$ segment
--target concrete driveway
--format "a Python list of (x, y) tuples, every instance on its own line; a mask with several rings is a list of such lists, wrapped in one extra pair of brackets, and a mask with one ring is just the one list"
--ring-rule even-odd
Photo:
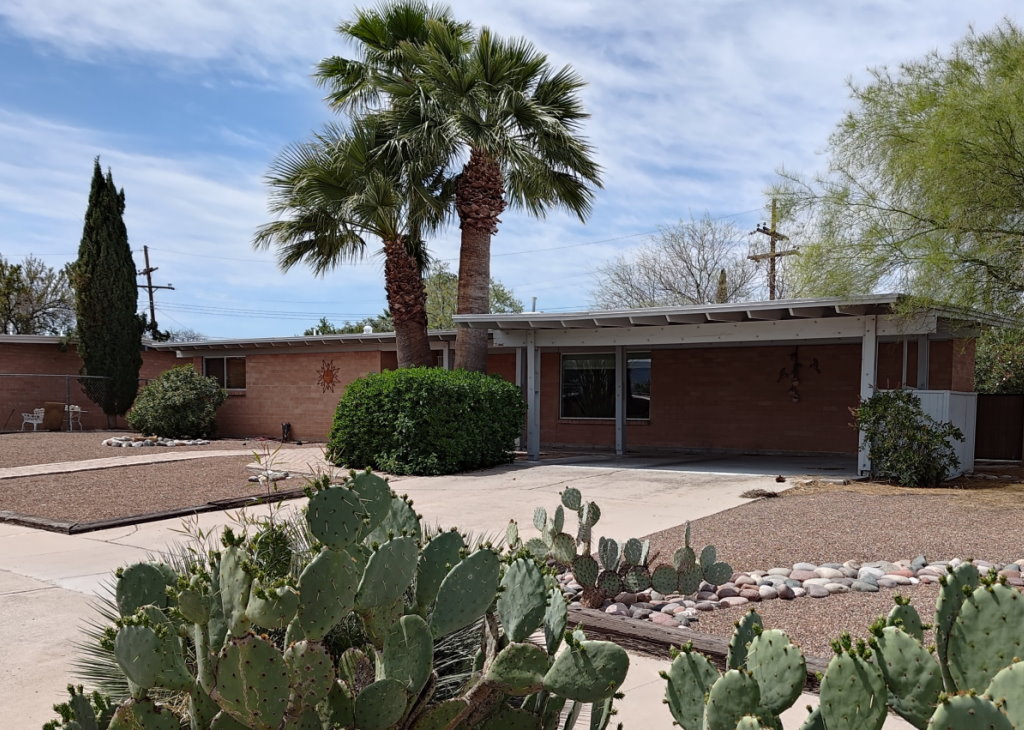
[[(141, 560), (181, 539), (182, 521), (177, 519), (70, 536), (0, 523), (0, 620), (10, 636), (0, 667), (0, 703), (9, 719), (17, 718), (14, 728), (35, 728), (53, 717), (50, 706), (64, 697), (64, 687), (72, 678), (70, 664), (83, 621), (92, 615), (91, 604), (114, 568)], [(409, 494), (426, 521), (481, 532), (502, 534), (510, 516), (519, 522), (523, 536), (533, 536), (532, 515), (538, 505), (552, 512), (559, 502), (559, 493), (568, 486), (576, 487), (603, 510), (596, 534), (621, 538), (646, 534), (742, 504), (740, 493), (752, 488), (777, 489), (788, 487), (767, 476), (738, 476), (653, 468), (625, 468), (621, 465), (575, 464), (520, 464), (450, 477), (404, 477), (391, 480), (396, 491)], [(670, 719), (660, 702), (663, 689), (656, 673), (665, 662), (637, 659), (624, 687), (629, 693), (619, 716), (627, 727), (669, 727)], [(195, 525), (213, 532), (232, 521), (230, 514), (220, 512), (198, 515)], [(315, 454), (290, 452), (295, 464), (279, 463), (278, 468), (324, 467)], [(249, 515), (266, 514), (268, 507), (249, 509)], [(298, 509), (300, 500), (279, 507), (284, 510)]]

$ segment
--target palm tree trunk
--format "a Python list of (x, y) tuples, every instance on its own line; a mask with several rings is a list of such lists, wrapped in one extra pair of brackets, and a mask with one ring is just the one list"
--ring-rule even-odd
[[(461, 239), (457, 309), (457, 314), (484, 314), (489, 312), (490, 274), (490, 248), (491, 236), (496, 233), (500, 215), (505, 208), (503, 174), (499, 164), (483, 151), (473, 149), (469, 160), (459, 177), (456, 190), (456, 207), (460, 219)], [(459, 328), (456, 335), (455, 354), (455, 367), (484, 373), (487, 363), (488, 333), (484, 330)]]
[(385, 263), (385, 283), (388, 305), (394, 322), (398, 367), (434, 366), (435, 360), (430, 348), (427, 333), (426, 297), (421, 271), (415, 258), (409, 254), (402, 240), (384, 241)]

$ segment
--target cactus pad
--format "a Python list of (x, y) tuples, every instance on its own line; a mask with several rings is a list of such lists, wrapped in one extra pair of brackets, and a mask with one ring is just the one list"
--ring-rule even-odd
[(335, 550), (344, 549), (359, 539), (365, 526), (363, 522), (367, 515), (359, 494), (345, 487), (333, 486), (326, 489), (316, 492), (309, 501), (306, 517), (307, 523), (313, 536), (323, 544)]
[(251, 634), (244, 637), (231, 640), (220, 653), (215, 686), (212, 693), (213, 697), (222, 708), (245, 726), (262, 730), (272, 730), (281, 724), (288, 705), (290, 672), (280, 652), (266, 639)]
[(743, 716), (756, 713), (760, 703), (760, 692), (758, 684), (750, 674), (742, 670), (730, 669), (711, 687), (705, 711), (704, 730), (735, 730), (737, 724)]
[(1019, 661), (1004, 668), (997, 673), (985, 691), (985, 695), (1000, 707), (1002, 711), (1008, 718), (1014, 728), (1024, 728), (1024, 702), (1021, 698), (1022, 688), (1024, 688), (1024, 662)]
[(951, 697), (938, 705), (927, 726), (927, 730), (1003, 730), (1014, 730), (1014, 726), (993, 702), (986, 698), (970, 694), (964, 694)]
[(964, 602), (950, 632), (947, 648), (948, 669), (956, 686), (964, 690), (986, 688), (997, 673), (1016, 659), (1024, 656), (1024, 634), (1020, 631), (1024, 623), (1024, 597), (1010, 586), (998, 584), (978, 587)]
[(941, 673), (938, 665), (929, 652), (912, 636), (900, 627), (887, 625), (873, 640), (872, 645), (875, 651), (876, 662), (881, 672), (890, 695), (890, 704), (895, 711), (916, 727), (924, 728), (934, 709), (943, 686)]
[(309, 709), (314, 707), (327, 698), (335, 681), (334, 661), (323, 645), (318, 642), (301, 641), (293, 644), (286, 649), (283, 656), (290, 675), (291, 701), (295, 706)]
[(543, 623), (546, 606), (546, 592), (543, 574), (533, 561), (518, 558), (506, 570), (501, 582), (502, 590), (497, 601), (497, 610), (506, 634), (512, 642), (522, 642)]
[(582, 506), (582, 499), (580, 491), (578, 489), (571, 487), (567, 487), (560, 495), (562, 504), (565, 508), (576, 511)]
[(579, 520), (581, 524), (592, 528), (600, 520), (601, 514), (599, 506), (593, 502), (586, 502), (579, 508)]
[(445, 531), (434, 536), (420, 552), (417, 568), (416, 589), (416, 607), (424, 616), (436, 598), (438, 589), (445, 576), (461, 559), (461, 552), (466, 547), (463, 537), (456, 531)]
[(626, 572), (622, 578), (622, 581), (626, 589), (635, 593), (647, 590), (651, 585), (651, 576), (649, 571), (644, 565), (632, 565)]
[(550, 524), (550, 531), (554, 534), (562, 532), (564, 527), (565, 519), (565, 513), (563, 508), (560, 504), (556, 508)]
[(114, 655), (125, 676), (137, 685), (147, 690), (156, 687), (185, 692), (192, 687), (193, 679), (185, 666), (178, 637), (170, 632), (169, 626), (165, 624), (160, 634), (153, 627), (137, 625), (124, 626), (118, 630), (114, 643)]
[(598, 562), (589, 555), (582, 554), (575, 557), (572, 562), (572, 568), (573, 574), (577, 582), (585, 587), (595, 587), (599, 571)]
[(376, 606), (390, 604), (402, 596), (411, 583), (416, 571), (419, 551), (416, 539), (407, 536), (390, 539), (372, 553), (364, 569), (356, 594), (355, 607), (357, 611), (365, 611)]
[(417, 696), (426, 684), (433, 668), (433, 644), (429, 629), (423, 618), (415, 614), (402, 616), (391, 628), (385, 636), (381, 664), (384, 677), (400, 681), (411, 696)]
[(764, 625), (758, 613), (752, 609), (745, 614), (736, 624), (728, 646), (727, 665), (728, 669), (738, 669), (746, 666), (748, 648)]
[(687, 545), (676, 550), (673, 556), (673, 564), (677, 571), (682, 572), (688, 572), (693, 570), (697, 565), (696, 555), (692, 547)]
[(543, 623), (545, 638), (545, 645), (548, 653), (552, 656), (556, 652), (562, 640), (567, 622), (567, 608), (565, 600), (558, 588), (552, 588), (548, 595), (548, 603), (544, 616)]
[(269, 629), (278, 629), (285, 628), (294, 616), (298, 608), (299, 600), (299, 594), (290, 586), (285, 585), (280, 587), (267, 590), (253, 590), (250, 594), (245, 613), (257, 626)]
[(666, 564), (659, 564), (651, 574), (651, 584), (655, 591), (664, 594), (669, 594), (675, 592), (678, 585), (678, 576), (674, 568)]
[(619, 544), (613, 539), (601, 537), (598, 544), (598, 554), (602, 569), (614, 571), (617, 570), (619, 562)]
[(368, 470), (356, 473), (345, 485), (358, 495), (360, 502), (368, 520), (360, 529), (360, 536), (363, 537), (377, 527), (387, 516), (391, 506), (391, 490), (386, 480)]
[(576, 554), (576, 542), (573, 537), (565, 533), (558, 533), (553, 536), (550, 553), (552, 558), (559, 563), (565, 565), (571, 564)]
[(481, 549), (466, 558), (453, 568), (444, 579), (439, 589), (434, 611), (430, 620), (430, 628), (435, 638), (445, 635), (468, 625), (484, 614), (493, 601), (497, 590), (500, 566), (498, 556), (491, 550)]
[(623, 587), (622, 581), (618, 574), (611, 570), (604, 570), (599, 573), (595, 586), (608, 596), (613, 597), (622, 591)]
[(325, 547), (305, 568), (299, 578), (299, 604), (297, 614), (298, 622), (305, 637), (314, 640), (319, 640), (354, 608), (356, 586), (360, 577), (355, 560), (347, 552), (334, 550)]
[(547, 510), (543, 507), (538, 507), (534, 509), (533, 520), (534, 527), (538, 530), (544, 532), (547, 526)]
[(110, 721), (109, 730), (179, 730), (180, 724), (176, 715), (172, 712), (164, 709), (149, 699), (133, 700), (128, 701), (117, 709)]
[(145, 605), (153, 605), (163, 609), (167, 605), (166, 584), (165, 578), (159, 569), (149, 563), (136, 563), (122, 570), (116, 583), (115, 596), (118, 611), (123, 618), (133, 614), (141, 607)]
[(585, 640), (568, 647), (559, 654), (544, 677), (544, 689), (565, 698), (584, 703), (601, 701), (613, 695), (625, 679), (629, 663), (628, 655), (622, 648), (611, 642)]
[(392, 679), (381, 679), (366, 687), (356, 698), (354, 712), (355, 726), (361, 730), (386, 730), (397, 724), (404, 715), (408, 697), (402, 683)]
[(705, 705), (705, 698), (713, 685), (720, 676), (718, 671), (704, 655), (685, 649), (676, 656), (665, 676), (667, 683), (665, 694), (665, 700), (675, 721), (685, 730), (698, 730), (702, 727)]
[(637, 538), (631, 538), (627, 540), (622, 549), (622, 558), (624, 562), (631, 566), (641, 565), (643, 548), (642, 544)]
[(418, 718), (411, 730), (446, 730), (459, 715), (465, 711), (467, 704), (463, 699), (449, 699), (430, 707)]
[(512, 642), (498, 653), (488, 670), (485, 681), (494, 683), (501, 691), (514, 696), (524, 696), (539, 691), (543, 686), (544, 676), (548, 670), (550, 659), (544, 649), (539, 646), (529, 643)]
[(732, 567), (727, 563), (723, 562), (715, 562), (709, 567), (703, 570), (703, 577), (708, 583), (718, 586), (722, 585), (730, 581), (732, 577), (733, 571)]
[(382, 544), (395, 536), (407, 535), (412, 537), (418, 542), (422, 540), (422, 527), (419, 517), (413, 509), (405, 495), (391, 498), (388, 512), (380, 523), (365, 538), (365, 542)]
[(701, 551), (699, 559), (699, 565), (705, 573), (714, 565), (717, 560), (717, 553), (715, 547), (712, 545), (707, 545)]
[(252, 580), (252, 576), (246, 566), (246, 554), (239, 546), (232, 546), (225, 549), (221, 556), (219, 570), (220, 600), (223, 614), (229, 634), (236, 637), (244, 635), (251, 627), (251, 620), (246, 613)]
[(851, 651), (839, 653), (831, 659), (821, 683), (820, 694), (821, 715), (828, 730), (880, 730), (886, 718), (887, 689), (882, 674), (876, 665)]
[(965, 562), (957, 566), (942, 583), (936, 605), (935, 624), (935, 632), (936, 650), (946, 690), (951, 692), (956, 690), (956, 686), (949, 672), (947, 648), (954, 621), (959, 614), (965, 598), (964, 588), (972, 590), (978, 586), (980, 577), (977, 569), (973, 564)]
[(748, 647), (746, 665), (759, 686), (761, 699), (761, 707), (773, 715), (780, 714), (794, 704), (802, 692), (806, 679), (806, 663), (802, 654), (789, 640), (785, 633), (777, 630), (768, 630), (756, 635)]
[(692, 568), (688, 571), (678, 573), (678, 592), (685, 595), (690, 595), (696, 593), (699, 589), (702, 578), (702, 574), (698, 565), (694, 564)]
[(891, 610), (886, 619), (887, 625), (900, 627), (906, 633), (918, 641), (923, 643), (924, 639), (924, 629), (920, 616), (911, 603), (897, 603)]

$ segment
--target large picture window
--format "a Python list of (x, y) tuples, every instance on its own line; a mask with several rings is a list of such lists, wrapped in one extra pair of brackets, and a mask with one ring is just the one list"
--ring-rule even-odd
[[(615, 355), (611, 353), (590, 353), (586, 354), (563, 354), (561, 365), (561, 418), (582, 418), (611, 419), (615, 417)], [(651, 353), (628, 353), (626, 357), (626, 417), (633, 419), (648, 419), (650, 415), (651, 383)]]
[(227, 389), (246, 389), (246, 366), (244, 357), (206, 357), (204, 361), (204, 375), (215, 378), (220, 386)]

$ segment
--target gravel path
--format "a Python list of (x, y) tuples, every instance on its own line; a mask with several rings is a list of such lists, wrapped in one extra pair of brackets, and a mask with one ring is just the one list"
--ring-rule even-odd
[[(792, 493), (776, 499), (763, 499), (692, 522), (693, 544), (715, 544), (720, 558), (739, 570), (768, 569), (805, 561), (812, 563), (902, 559), (924, 554), (930, 559), (975, 558), (1006, 563), (1024, 557), (1024, 502), (1011, 506), (972, 506), (963, 493), (936, 495), (919, 490), (904, 490), (903, 494), (862, 494), (836, 486), (833, 490), (804, 494)], [(934, 616), (936, 589), (927, 585), (870, 594), (851, 593), (820, 599), (805, 597), (791, 601), (773, 600), (754, 605), (768, 627), (784, 629), (807, 653), (830, 656), (829, 641), (844, 631), (862, 637), (876, 616), (889, 612), (897, 591), (910, 597), (926, 622)], [(728, 638), (745, 607), (704, 613), (692, 628)], [(657, 551), (662, 555), (653, 562), (669, 561), (675, 549), (683, 544), (682, 526), (650, 535), (652, 555)]]
[[(122, 467), (76, 473), (15, 478), (0, 481), (0, 510), (68, 522), (87, 522), (118, 517), (153, 513), (171, 509), (201, 505), (214, 500), (264, 494), (265, 488), (245, 480), (253, 473), (245, 467), (252, 462), (251, 456), (224, 456), (226, 457)], [(281, 490), (300, 488), (306, 483), (300, 477), (277, 482)]]
[[(103, 446), (101, 442), (109, 437), (131, 435), (124, 431), (87, 431), (83, 432), (21, 432), (0, 434), (0, 467), (10, 467), (131, 455), (139, 455), (139, 450)], [(276, 449), (277, 443), (235, 439), (213, 440), (208, 446), (174, 447), (175, 452), (242, 449), (250, 448), (255, 451), (265, 443)], [(284, 449), (293, 448), (293, 445), (285, 445)], [(170, 450), (160, 447), (153, 447), (165, 451)]]

